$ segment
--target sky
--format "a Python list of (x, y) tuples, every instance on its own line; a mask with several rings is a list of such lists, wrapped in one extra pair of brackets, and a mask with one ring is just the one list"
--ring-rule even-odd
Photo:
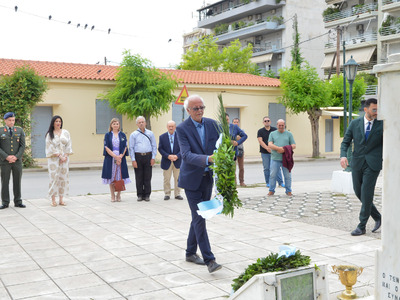
[[(130, 50), (132, 54), (139, 54), (143, 57), (149, 59), (156, 68), (166, 68), (175, 66), (181, 61), (183, 40), (182, 35), (190, 32), (196, 27), (198, 19), (197, 9), (201, 8), (204, 4), (204, 0), (145, 0), (141, 1), (133, 0), (0, 0), (0, 58), (48, 61), (95, 64), (99, 62), (103, 65), (106, 57), (109, 64), (118, 65), (122, 60), (124, 50)], [(18, 6), (17, 13), (14, 6)], [(83, 29), (87, 23), (87, 29)]]

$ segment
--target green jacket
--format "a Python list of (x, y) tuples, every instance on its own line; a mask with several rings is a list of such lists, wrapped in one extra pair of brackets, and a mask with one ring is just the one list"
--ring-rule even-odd
[(360, 170), (366, 160), (368, 165), (372, 170), (377, 171), (382, 170), (382, 160), (383, 138), (383, 121), (379, 120), (375, 120), (367, 141), (365, 141), (364, 116), (352, 121), (347, 130), (341, 144), (340, 157), (347, 157), (347, 150), (350, 146), (353, 139), (354, 143), (354, 148), (352, 156), (351, 168), (355, 170)]
[(0, 164), (6, 163), (6, 158), (10, 155), (15, 155), (20, 162), (25, 149), (25, 135), (22, 128), (14, 126), (13, 129), (13, 133), (12, 137), (6, 127), (0, 127)]

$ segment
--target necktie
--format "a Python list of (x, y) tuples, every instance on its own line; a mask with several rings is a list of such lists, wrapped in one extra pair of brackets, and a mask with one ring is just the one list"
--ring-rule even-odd
[(198, 124), (197, 126), (198, 130), (201, 140), (203, 147), (205, 146), (205, 141), (204, 132), (202, 126), (203, 128), (203, 124)]
[(368, 125), (366, 129), (365, 136), (365, 141), (367, 141), (369, 135), (371, 130), (371, 123), (369, 120)]
[(173, 153), (173, 138), (171, 134), (170, 136), (170, 144), (171, 150)]
[(10, 136), (14, 135), (12, 133), (12, 128), (9, 128)]

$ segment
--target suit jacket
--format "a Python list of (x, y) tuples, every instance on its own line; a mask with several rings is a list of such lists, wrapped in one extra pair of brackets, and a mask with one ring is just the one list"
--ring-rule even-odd
[(361, 117), (352, 121), (349, 126), (342, 141), (340, 155), (342, 157), (347, 157), (347, 150), (350, 146), (353, 139), (354, 143), (354, 150), (352, 156), (353, 156), (351, 164), (352, 169), (356, 170), (360, 170), (365, 160), (372, 170), (377, 171), (382, 170), (382, 159), (383, 137), (383, 121), (379, 120), (375, 120), (367, 141), (365, 141), (364, 117)]
[[(240, 145), (247, 139), (248, 135), (239, 127), (235, 124), (229, 124), (229, 131), (231, 138), (231, 140), (235, 140), (236, 142), (236, 137), (238, 136), (242, 137), (238, 140), (237, 139), (238, 145)], [(237, 146), (235, 146), (234, 149), (235, 153), (235, 157), (237, 156), (238, 152)]]
[(180, 174), (178, 182), (178, 186), (185, 189), (196, 191), (200, 186), (205, 169), (209, 165), (206, 161), (208, 156), (212, 155), (215, 149), (215, 145), (219, 137), (219, 128), (217, 122), (208, 118), (202, 118), (202, 122), (205, 128), (205, 148), (202, 144), (201, 139), (191, 118), (189, 118), (177, 126), (176, 130), (182, 157), (182, 162), (180, 170)]
[[(112, 168), (113, 158), (109, 155), (105, 149), (106, 145), (112, 152), (113, 148), (112, 142), (113, 134), (111, 131), (105, 134), (104, 140), (104, 144), (103, 153), (104, 159), (102, 171), (102, 177), (100, 178), (111, 179), (112, 177)], [(127, 149), (123, 157), (121, 163), (122, 178), (129, 178), (129, 175), (127, 165), (126, 158), (129, 154)], [(120, 140), (119, 151), (120, 155), (127, 147), (127, 139), (126, 134), (120, 131), (118, 135)]]
[(171, 151), (171, 149), (169, 137), (169, 133), (167, 132), (159, 136), (159, 145), (158, 150), (162, 156), (161, 163), (161, 168), (164, 170), (168, 170), (171, 164), (171, 160), (167, 159), (169, 155), (173, 154), (178, 156), (177, 160), (173, 162), (175, 167), (175, 168), (179, 169), (181, 165), (181, 156), (179, 144), (176, 131), (174, 136), (173, 151)]
[(12, 137), (6, 127), (0, 127), (0, 164), (10, 164), (6, 159), (9, 155), (15, 155), (18, 159), (15, 163), (22, 163), (22, 157), (25, 150), (25, 135), (23, 130), (21, 127), (13, 126), (13, 133)]

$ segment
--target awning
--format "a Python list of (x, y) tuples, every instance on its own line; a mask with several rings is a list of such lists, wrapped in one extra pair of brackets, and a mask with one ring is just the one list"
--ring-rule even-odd
[[(353, 59), (359, 64), (362, 64), (369, 63), (370, 60), (376, 48), (376, 46), (372, 46), (374, 47), (369, 47), (350, 50), (346, 50), (346, 60), (349, 60), (353, 55)], [(335, 53), (330, 53), (325, 56), (325, 57), (323, 62), (321, 66), (322, 69), (330, 68), (334, 54)], [(343, 66), (343, 52), (340, 52), (340, 66)], [(333, 66), (335, 67), (336, 65), (336, 58)]]
[(327, 0), (326, 3), (328, 5), (330, 5), (338, 3), (344, 2), (347, 0)]
[(269, 53), (269, 54), (262, 55), (260, 56), (252, 57), (251, 59), (252, 63), (256, 63), (269, 62), (272, 60), (273, 53)]
[[(339, 111), (332, 111), (322, 110), (322, 115), (325, 116), (333, 116), (342, 117), (344, 116), (344, 112), (343, 110)], [(358, 116), (358, 114), (352, 113), (353, 118)], [(346, 112), (346, 114), (349, 118), (349, 112)]]

